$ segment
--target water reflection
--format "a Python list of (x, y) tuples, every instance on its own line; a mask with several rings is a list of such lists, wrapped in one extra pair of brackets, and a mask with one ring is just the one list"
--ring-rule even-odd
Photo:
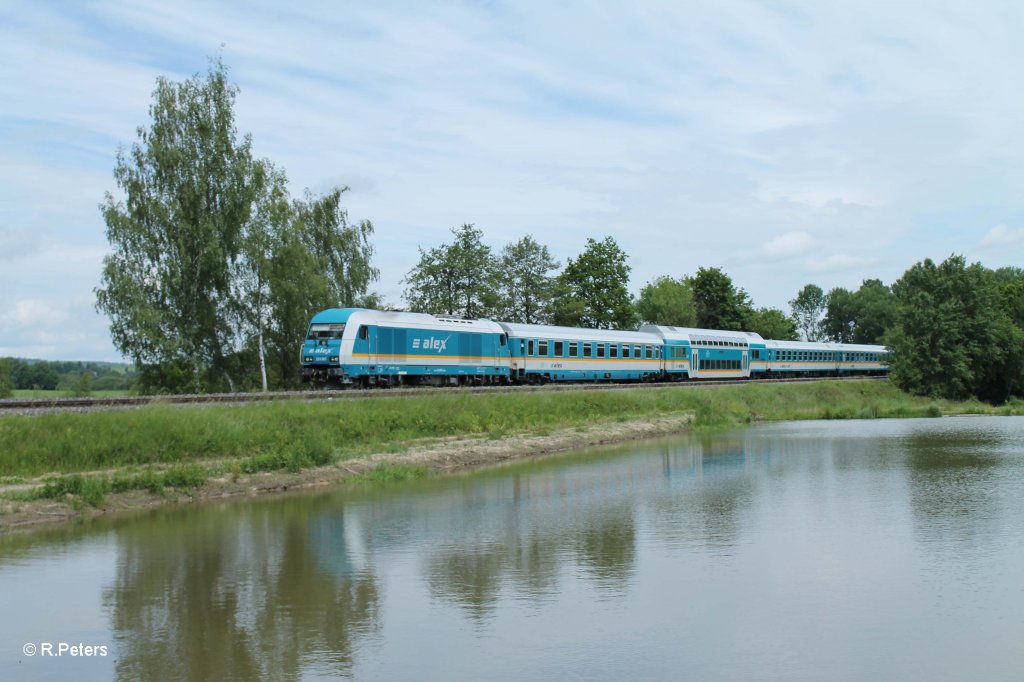
[(947, 429), (914, 432), (900, 440), (898, 447), (906, 456), (909, 488), (917, 535), (923, 546), (933, 551), (945, 546), (958, 552), (963, 543), (979, 539), (984, 543), (998, 535), (1004, 501), (998, 479), (1008, 473), (1004, 465), (1005, 453), (999, 453), (1001, 440), (998, 434), (983, 428), (962, 428), (954, 430)]
[(297, 679), (311, 656), (329, 662), (333, 674), (349, 674), (356, 640), (376, 630), (379, 594), (374, 574), (352, 570), (355, 563), (343, 546), (319, 544), (320, 535), (311, 531), (311, 521), (320, 519), (325, 500), (307, 499), (302, 505), (278, 504), (203, 510), (185, 520), (179, 513), (162, 514), (148, 523), (127, 527), (118, 534), (118, 575), (104, 595), (111, 611), (119, 653), (117, 675), (123, 679)]

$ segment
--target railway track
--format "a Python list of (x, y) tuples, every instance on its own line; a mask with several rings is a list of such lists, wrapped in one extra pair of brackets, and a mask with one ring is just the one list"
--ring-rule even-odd
[(562, 385), (471, 387), (436, 388), (430, 387), (375, 389), (313, 390), (255, 393), (233, 393), (184, 395), (101, 397), (11, 399), (0, 400), (0, 414), (22, 412), (36, 413), (57, 410), (72, 410), (137, 407), (155, 404), (173, 405), (222, 403), (227, 404), (290, 400), (318, 400), (401, 397), (454, 392), (464, 394), (553, 391), (633, 390), (647, 388), (687, 388), (786, 383), (809, 383), (828, 380), (854, 381), (875, 380), (887, 380), (887, 376), (857, 376), (838, 378), (834, 377), (700, 381), (669, 383), (596, 384), (584, 383)]

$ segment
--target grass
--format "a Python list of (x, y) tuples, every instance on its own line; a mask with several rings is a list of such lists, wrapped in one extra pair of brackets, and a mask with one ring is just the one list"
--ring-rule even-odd
[[(885, 382), (828, 382), (695, 388), (661, 387), (627, 391), (512, 393), (477, 395), (441, 391), (421, 396), (314, 402), (259, 403), (237, 406), (176, 407), (156, 404), (129, 411), (70, 412), (0, 418), (0, 480), (14, 481), (57, 473), (39, 489), (39, 496), (54, 498), (69, 495), (97, 506), (110, 493), (140, 488), (162, 493), (165, 488), (184, 489), (198, 487), (213, 475), (302, 470), (374, 452), (400, 451), (416, 440), (471, 436), (495, 439), (521, 433), (545, 434), (564, 427), (580, 429), (597, 422), (622, 421), (692, 413), (698, 429), (719, 429), (756, 421), (898, 417), (930, 417), (963, 413), (1024, 414), (1024, 400), (993, 407), (976, 402), (956, 403), (908, 396)], [(422, 470), (390, 467), (359, 477), (368, 481), (401, 480), (423, 476)], [(114, 475), (81, 475), (100, 470), (117, 470)]]

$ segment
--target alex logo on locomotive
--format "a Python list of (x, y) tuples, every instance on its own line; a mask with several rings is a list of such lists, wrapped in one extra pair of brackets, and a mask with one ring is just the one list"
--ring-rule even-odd
[(441, 339), (430, 337), (422, 339), (417, 338), (412, 340), (412, 348), (415, 350), (421, 349), (426, 350), (435, 350), (439, 353), (443, 352), (446, 348), (447, 343), (450, 338), (450, 334), (447, 338)]

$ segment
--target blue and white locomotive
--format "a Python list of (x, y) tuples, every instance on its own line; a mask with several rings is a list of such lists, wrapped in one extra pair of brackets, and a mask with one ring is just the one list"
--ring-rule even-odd
[(675, 381), (683, 380), (880, 374), (888, 371), (884, 346), (765, 340), (757, 333), (646, 325), (635, 331), (601, 330), (463, 319), (425, 314), (348, 308), (324, 310), (313, 317), (302, 349), (301, 380), (322, 385), (357, 386), (493, 384), (506, 383)]
[(301, 378), (305, 381), (326, 384), (369, 386), (410, 384), (449, 385), (464, 383), (481, 384), (507, 382), (510, 376), (510, 359), (506, 333), (498, 324), (484, 320), (463, 320), (418, 313), (394, 312), (347, 308), (324, 310), (313, 317), (302, 349)]

